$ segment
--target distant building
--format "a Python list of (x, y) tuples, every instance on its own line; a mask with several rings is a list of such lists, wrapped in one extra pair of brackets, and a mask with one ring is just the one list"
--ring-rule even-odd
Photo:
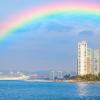
[(83, 75), (92, 74), (98, 75), (100, 72), (100, 50), (96, 50), (98, 49), (94, 50), (90, 48), (89, 49), (86, 41), (82, 41), (81, 43), (78, 43), (78, 53), (77, 68), (77, 74), (83, 76)]
[(63, 72), (61, 71), (51, 71), (49, 75), (49, 79), (52, 80), (62, 80), (63, 78)]
[(58, 71), (57, 74), (57, 79), (63, 79), (63, 72), (62, 71)]
[(30, 77), (26, 75), (20, 72), (21, 73), (16, 73), (12, 72), (8, 73), (2, 73), (1, 71), (0, 76), (0, 80), (26, 80)]
[(51, 71), (49, 75), (49, 79), (51, 80), (55, 80), (56, 75), (55, 71)]

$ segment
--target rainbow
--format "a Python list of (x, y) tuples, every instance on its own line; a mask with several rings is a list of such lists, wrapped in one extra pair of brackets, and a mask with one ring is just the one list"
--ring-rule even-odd
[(93, 16), (100, 16), (100, 7), (98, 4), (88, 3), (87, 3), (83, 2), (85, 3), (53, 3), (51, 4), (38, 6), (33, 8), (27, 9), (18, 13), (4, 22), (5, 23), (0, 24), (0, 38), (1, 40), (5, 38), (15, 31), (17, 29), (23, 27), (28, 24), (32, 22), (34, 22), (38, 20), (44, 18), (42, 17), (47, 17), (54, 14), (55, 15), (63, 13), (70, 14), (81, 14)]

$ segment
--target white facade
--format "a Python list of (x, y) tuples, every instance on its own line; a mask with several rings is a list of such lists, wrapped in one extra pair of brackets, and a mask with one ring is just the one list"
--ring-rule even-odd
[(63, 79), (63, 72), (62, 71), (58, 71), (57, 74), (57, 78), (59, 79)]
[(55, 80), (55, 75), (56, 77), (55, 71), (51, 71), (49, 77), (49, 79), (54, 80)]
[(100, 50), (99, 49), (93, 50), (87, 47), (89, 46), (87, 45), (86, 41), (82, 41), (81, 43), (78, 43), (78, 54), (77, 69), (77, 74), (83, 76), (84, 75), (91, 74), (98, 75), (100, 72)]
[(94, 50), (94, 65), (93, 63), (94, 69), (94, 74), (97, 75), (100, 73), (100, 50)]
[(81, 43), (78, 43), (78, 67), (77, 65), (78, 69), (78, 75), (85, 75), (86, 73), (86, 68), (87, 64), (86, 66), (87, 60), (87, 45), (86, 41), (82, 41)]
[(87, 50), (87, 63), (86, 70), (86, 74), (93, 74), (93, 50), (89, 48)]

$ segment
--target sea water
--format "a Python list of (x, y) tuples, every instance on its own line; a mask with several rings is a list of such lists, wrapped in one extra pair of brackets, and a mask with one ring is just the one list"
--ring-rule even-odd
[(98, 83), (75, 83), (59, 82), (41, 82), (25, 81), (0, 81), (0, 100), (100, 100), (100, 83), (96, 84)]

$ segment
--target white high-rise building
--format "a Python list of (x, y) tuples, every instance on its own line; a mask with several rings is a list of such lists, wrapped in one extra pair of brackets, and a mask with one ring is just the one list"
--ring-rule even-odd
[(94, 70), (94, 74), (97, 75), (100, 73), (100, 50), (98, 49), (96, 50), (94, 50), (94, 64), (93, 62)]
[(90, 48), (88, 48), (87, 51), (87, 59), (86, 70), (86, 74), (93, 74), (93, 50)]
[(87, 61), (87, 48), (88, 50), (86, 41), (82, 41), (81, 43), (78, 43), (78, 63), (77, 61), (78, 65), (77, 68), (78, 66), (77, 72), (78, 70), (78, 75), (86, 75), (86, 71)]
[(80, 42), (82, 43), (78, 43), (78, 54), (77, 69), (77, 74), (83, 76), (84, 75), (91, 74), (98, 75), (100, 72), (100, 50), (99, 49), (93, 50), (89, 48), (88, 47), (87, 42), (85, 41)]

